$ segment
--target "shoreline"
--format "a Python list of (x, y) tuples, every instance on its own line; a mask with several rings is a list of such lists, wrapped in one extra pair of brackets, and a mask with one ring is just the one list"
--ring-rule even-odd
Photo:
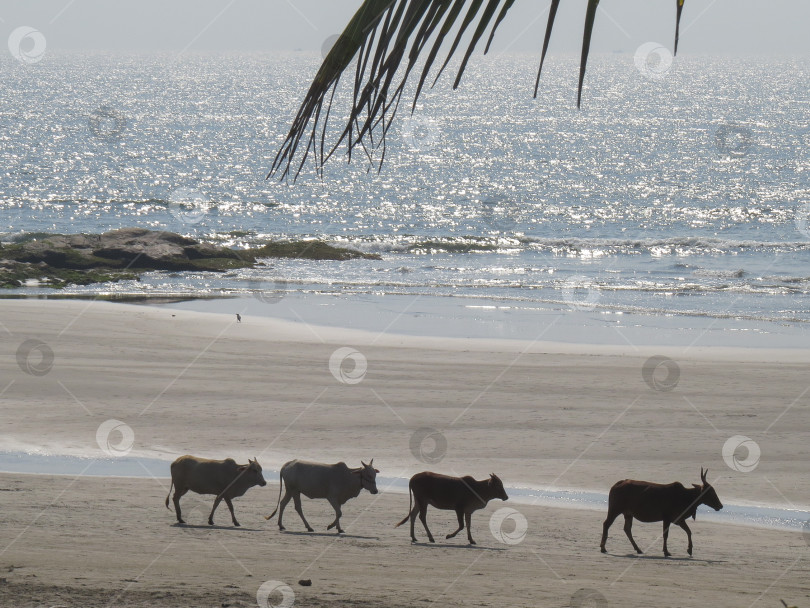
[[(386, 491), (383, 481), (401, 484), (422, 469), (480, 479), (495, 471), (509, 487), (607, 489), (620, 478), (696, 482), (702, 466), (731, 515), (738, 498), (762, 505), (776, 501), (783, 509), (806, 502), (804, 453), (810, 434), (806, 419), (807, 351), (695, 347), (675, 352), (656, 348), (417, 336), (315, 325), (303, 309), (296, 310), (305, 322), (248, 314), (238, 324), (233, 314), (95, 301), (1, 299), (0, 400), (7, 422), (0, 434), (0, 446), (134, 458), (160, 453), (158, 473), (179, 453), (244, 461), (255, 457), (266, 466), (267, 488), (251, 490), (234, 504), (243, 528), (231, 528), (226, 508), (217, 511), (215, 527), (205, 523), (213, 498), (190, 493), (183, 499), (184, 527), (164, 505), (170, 480), (157, 474), (142, 478), (0, 473), (0, 495), (4, 508), (0, 562), (7, 584), (0, 584), (0, 604), (80, 603), (87, 608), (207, 605), (255, 606), (256, 592), (265, 581), (281, 581), (293, 588), (300, 606), (408, 606), (438, 598), (446, 605), (574, 605), (577, 590), (593, 589), (614, 605), (668, 604), (687, 579), (692, 591), (679, 606), (777, 604), (780, 597), (800, 606), (807, 603), (807, 532), (713, 522), (704, 506), (696, 516), (694, 557), (687, 557), (685, 533), (675, 529), (670, 535), (671, 559), (661, 558), (660, 525), (639, 523), (633, 530), (646, 555), (635, 556), (618, 523), (611, 528), (607, 556), (598, 547), (604, 512), (598, 508), (557, 508), (569, 495), (552, 505), (517, 491), (509, 502), (493, 501), (473, 518), (474, 548), (462, 537), (442, 538), (456, 527), (453, 513), (431, 509), (427, 517), (438, 543), (410, 542), (407, 526), (393, 529), (408, 507), (405, 492)], [(326, 501), (305, 500), (303, 510), (317, 532), (307, 535), (293, 508), (285, 512), (286, 534), (264, 518), (275, 506), (279, 488), (271, 473), (291, 457), (354, 464), (372, 459), (381, 472), (379, 495), (362, 494), (344, 505), (345, 538), (324, 531), (334, 514)], [(727, 443), (745, 436), (761, 450), (752, 466), (750, 455), (723, 453)], [(511, 542), (512, 529), (496, 525), (504, 515), (527, 520), (527, 534)], [(669, 368), (648, 370), (649, 357), (673, 353), (675, 381)], [(311, 588), (294, 584), (311, 578)]]

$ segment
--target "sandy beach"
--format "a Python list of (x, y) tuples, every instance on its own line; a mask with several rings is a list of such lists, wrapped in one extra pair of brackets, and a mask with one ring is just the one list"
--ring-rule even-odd
[[(723, 502), (808, 509), (807, 457), (810, 350), (601, 347), (534, 342), (407, 337), (311, 326), (262, 318), (198, 313), (95, 301), (0, 300), (0, 385), (4, 424), (0, 434), (0, 450), (115, 457), (116, 453), (170, 460), (185, 453), (215, 458), (257, 459), (270, 471), (294, 457), (357, 465), (372, 458), (384, 477), (405, 478), (423, 469), (482, 478), (495, 471), (509, 487), (563, 488), (605, 492), (621, 478), (698, 483), (702, 465)], [(606, 556), (598, 548), (604, 512), (513, 504), (529, 525), (521, 542), (502, 542), (490, 530), (490, 516), (508, 503), (494, 502), (473, 517), (474, 548), (462, 538), (442, 539), (454, 526), (454, 515), (430, 510), (428, 519), (438, 543), (410, 545), (407, 529), (392, 527), (407, 513), (407, 495), (398, 492), (364, 493), (344, 506), (345, 538), (324, 531), (333, 513), (324, 501), (304, 501), (304, 511), (317, 532), (307, 535), (292, 508), (285, 515), (288, 534), (262, 518), (275, 508), (278, 478), (234, 501), (242, 529), (231, 529), (224, 505), (213, 529), (204, 523), (212, 498), (188, 495), (182, 500), (191, 525), (182, 528), (164, 506), (169, 480), (1, 474), (0, 604), (12, 606), (254, 606), (260, 585), (275, 580), (291, 587), (296, 605), (395, 606), (431, 605), (532, 606), (753, 606), (810, 605), (808, 578), (810, 550), (806, 534), (708, 522), (699, 515), (693, 526), (695, 554), (689, 559), (682, 530), (670, 533), (670, 560), (661, 555), (660, 524), (635, 524), (634, 535), (646, 554), (635, 558), (618, 522), (612, 528)], [(759, 460), (744, 451), (724, 459), (723, 446), (738, 435), (756, 444)], [(98, 435), (110, 419), (124, 424), (132, 433)], [(423, 428), (435, 429), (439, 442), (417, 442)], [(282, 595), (275, 591), (267, 605), (281, 605)]]

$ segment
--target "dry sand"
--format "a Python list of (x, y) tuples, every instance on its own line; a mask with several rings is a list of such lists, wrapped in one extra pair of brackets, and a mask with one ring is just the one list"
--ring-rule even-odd
[[(256, 318), (244, 319), (101, 302), (0, 300), (0, 448), (103, 456), (96, 437), (100, 425), (111, 418), (132, 428), (134, 455), (172, 457), (186, 452), (209, 457), (258, 457), (267, 470), (293, 457), (353, 463), (373, 458), (383, 475), (401, 478), (426, 469), (481, 478), (496, 471), (509, 486), (580, 488), (606, 492), (613, 482), (626, 477), (696, 483), (700, 466), (709, 466), (711, 479), (723, 501), (803, 507), (808, 504), (807, 445), (810, 443), (810, 351), (623, 349), (518, 342), (418, 339), (314, 327)], [(490, 515), (505, 505), (497, 501), (473, 517), (477, 547), (468, 547), (464, 538), (444, 540), (443, 534), (454, 529), (454, 516), (430, 511), (429, 520), (438, 544), (411, 546), (406, 528), (392, 528), (408, 512), (406, 495), (382, 491), (377, 497), (365, 493), (345, 505), (343, 538), (324, 532), (332, 512), (324, 501), (304, 501), (306, 515), (318, 532), (298, 534), (303, 528), (292, 508), (284, 516), (290, 533), (281, 533), (261, 516), (273, 511), (278, 489), (276, 478), (234, 502), (243, 529), (227, 527), (225, 507), (216, 516), (221, 527), (204, 526), (211, 498), (189, 495), (182, 500), (191, 521), (198, 526), (176, 527), (173, 514), (163, 507), (168, 480), (0, 474), (0, 603), (11, 606), (252, 606), (261, 584), (272, 579), (292, 586), (296, 605), (394, 605), (579, 606), (583, 588), (602, 595), (610, 606), (781, 606), (780, 597), (793, 605), (810, 606), (809, 547), (803, 534), (701, 522), (694, 523), (695, 557), (686, 556), (684, 534), (677, 528), (670, 533), (671, 560), (661, 557), (659, 524), (636, 524), (634, 533), (646, 556), (632, 557), (618, 521), (603, 556), (598, 549), (603, 513), (514, 504), (529, 522), (525, 539), (516, 545), (499, 542), (489, 531)], [(720, 450), (731, 436), (747, 435), (761, 447), (759, 466), (747, 473), (727, 467)], [(653, 355), (667, 355), (677, 363), (678, 385), (671, 391), (653, 390), (642, 378), (642, 366)], [(446, 456), (433, 465), (411, 450), (414, 431), (422, 426), (439, 429), (447, 443)], [(330, 358), (339, 347), (355, 348), (368, 363), (357, 383), (340, 382), (340, 369), (330, 370)], [(26, 359), (18, 347), (26, 340), (42, 340)], [(352, 382), (352, 365), (342, 366), (344, 380)], [(298, 579), (312, 579), (312, 587), (298, 586)]]

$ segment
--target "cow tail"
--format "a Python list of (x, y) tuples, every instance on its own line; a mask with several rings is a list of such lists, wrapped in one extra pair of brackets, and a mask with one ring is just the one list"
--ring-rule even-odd
[(280, 501), (282, 490), (283, 482), (283, 478), (280, 470), (279, 477), (280, 481), (279, 488), (279, 492), (276, 509), (269, 516), (265, 516), (265, 519), (268, 520), (272, 519), (275, 515), (279, 508)]
[(165, 505), (167, 509), (170, 509), (169, 504), (169, 500), (170, 498), (173, 485), (173, 479), (170, 485), (169, 493), (168, 493), (165, 501)]
[(404, 519), (398, 523), (395, 527), (398, 527), (404, 524), (409, 518), (411, 513), (412, 507), (412, 490), (410, 487), (410, 483), (409, 485), (409, 508), (408, 513)]

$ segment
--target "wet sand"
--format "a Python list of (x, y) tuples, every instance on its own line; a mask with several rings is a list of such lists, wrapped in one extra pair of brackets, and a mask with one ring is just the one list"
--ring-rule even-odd
[[(353, 464), (372, 458), (385, 476), (404, 477), (425, 469), (480, 478), (496, 471), (509, 486), (560, 487), (606, 492), (618, 478), (695, 483), (703, 465), (723, 501), (803, 508), (808, 503), (807, 446), (810, 439), (808, 351), (588, 347), (532, 342), (422, 338), (367, 333), (248, 317), (236, 324), (236, 317), (97, 302), (0, 300), (0, 375), (4, 421), (0, 439), (2, 449), (113, 457), (122, 454), (170, 458), (185, 453), (242, 460), (255, 456), (270, 470), (295, 457)], [(611, 531), (607, 556), (598, 552), (603, 513), (514, 504), (528, 525), (525, 538), (513, 545), (489, 531), (491, 515), (508, 504), (495, 501), (472, 518), (477, 547), (468, 547), (464, 538), (442, 539), (454, 527), (454, 515), (431, 510), (428, 517), (438, 544), (411, 546), (406, 528), (392, 528), (408, 511), (406, 496), (397, 493), (363, 494), (344, 506), (344, 539), (324, 531), (332, 512), (324, 501), (304, 501), (304, 510), (317, 533), (306, 535), (292, 508), (284, 515), (289, 534), (262, 518), (274, 509), (278, 488), (276, 478), (234, 502), (243, 529), (231, 529), (224, 505), (212, 530), (204, 522), (212, 499), (189, 494), (183, 500), (193, 526), (180, 527), (164, 506), (168, 480), (2, 474), (0, 478), (0, 571), (0, 602), (4, 605), (125, 606), (256, 605), (256, 592), (265, 581), (279, 580), (293, 589), (296, 605), (427, 605), (580, 606), (587, 589), (604, 597), (609, 605), (704, 606), (809, 605), (808, 568), (810, 549), (803, 534), (710, 523), (699, 517), (693, 525), (695, 556), (688, 559), (682, 530), (670, 532), (671, 560), (661, 556), (660, 524), (635, 524), (634, 533), (646, 556), (635, 557), (618, 521)], [(744, 449), (723, 459), (723, 446), (734, 436), (748, 437), (762, 453), (756, 462)], [(422, 428), (435, 429), (431, 438), (418, 442)], [(281, 604), (281, 593), (274, 593), (269, 605)], [(296, 584), (309, 577), (311, 588)]]

